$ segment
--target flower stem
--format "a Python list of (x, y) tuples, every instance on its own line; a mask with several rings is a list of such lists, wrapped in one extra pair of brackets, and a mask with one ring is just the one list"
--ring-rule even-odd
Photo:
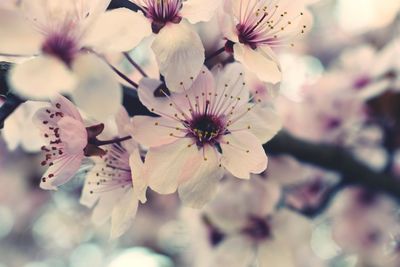
[(138, 88), (138, 84), (137, 83), (133, 81), (123, 73), (117, 69), (117, 68), (110, 64), (109, 65), (115, 73), (119, 76), (124, 80), (134, 87), (134, 88)]
[(131, 139), (133, 138), (131, 136), (127, 136), (125, 137), (112, 139), (110, 140), (97, 140), (97, 139), (93, 141), (93, 144), (97, 146), (102, 146), (116, 143), (120, 143)]
[(223, 47), (219, 49), (211, 54), (212, 55), (207, 56), (205, 60), (206, 62), (223, 53), (224, 51), (225, 53), (225, 47)]
[(131, 65), (135, 67), (140, 73), (143, 77), (148, 77), (148, 76), (144, 70), (130, 57), (129, 53), (125, 52), (123, 53), (125, 57)]

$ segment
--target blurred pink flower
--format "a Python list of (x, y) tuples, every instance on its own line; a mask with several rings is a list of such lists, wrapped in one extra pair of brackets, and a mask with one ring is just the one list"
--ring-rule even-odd
[(305, 218), (295, 213), (285, 209), (277, 210), (276, 206), (280, 198), (280, 187), (259, 177), (253, 177), (250, 181), (240, 182), (229, 180), (224, 184), (220, 193), (205, 209), (205, 216), (213, 226), (224, 234), (222, 241), (215, 247), (210, 266), (225, 266), (238, 267), (249, 266), (255, 263), (262, 267), (288, 266), (297, 266), (296, 252), (307, 247), (311, 234), (311, 223)]
[(79, 169), (84, 156), (84, 150), (88, 143), (88, 135), (81, 116), (75, 106), (67, 99), (60, 95), (51, 100), (51, 106), (38, 110), (34, 117), (34, 121), (48, 144), (49, 145), (41, 147), (45, 154), (45, 159), (41, 162), (42, 166), (48, 166), (48, 169), (42, 178), (40, 187), (44, 189), (55, 189), (59, 186), (69, 181), (76, 173)]
[(363, 188), (351, 187), (342, 192), (338, 197), (329, 212), (331, 216), (332, 226), (332, 235), (334, 239), (343, 249), (347, 253), (355, 254), (359, 257), (359, 262), (366, 265), (379, 266), (390, 266), (384, 262), (388, 260), (385, 247), (388, 246), (392, 237), (391, 229), (398, 226), (398, 220), (396, 214), (397, 208), (395, 203), (390, 199), (380, 195), (375, 192), (371, 192)]
[[(94, 166), (87, 175), (85, 185), (82, 192), (81, 203), (86, 206), (91, 207), (95, 206), (92, 218), (93, 222), (97, 224), (104, 224), (111, 216), (111, 237), (115, 238), (119, 237), (128, 230), (137, 211), (139, 199), (142, 203), (146, 203), (146, 192), (147, 186), (143, 178), (142, 167), (143, 163), (136, 143), (131, 139), (120, 143), (116, 143), (108, 145), (106, 154), (102, 157), (93, 157)], [(121, 108), (116, 116), (116, 120), (119, 136), (129, 136), (132, 130), (129, 117), (124, 108)]]
[(224, 35), (227, 40), (227, 48), (232, 49), (236, 60), (242, 63), (245, 67), (256, 75), (261, 81), (275, 84), (281, 80), (281, 70), (277, 59), (272, 49), (274, 48), (293, 45), (292, 41), (299, 35), (305, 33), (306, 29), (311, 26), (312, 15), (305, 9), (310, 0), (293, 1), (287, 0), (274, 1), (268, 0), (224, 0), (224, 12), (221, 16), (221, 27)]
[(184, 93), (161, 97), (154, 97), (154, 89), (161, 84), (157, 81), (144, 79), (139, 87), (139, 98), (153, 112), (162, 116), (157, 118), (152, 118), (144, 116), (137, 116), (132, 119), (135, 127), (133, 137), (146, 147), (150, 147), (145, 160), (145, 172), (151, 188), (160, 193), (167, 194), (172, 193), (178, 189), (179, 194), (184, 203), (193, 207), (201, 207), (214, 195), (218, 182), (223, 174), (223, 167), (236, 177), (244, 179), (250, 179), (250, 173), (261, 173), (267, 168), (267, 157), (261, 145), (271, 139), (281, 127), (280, 120), (271, 107), (262, 107), (250, 102), (249, 93), (243, 81), (242, 69), (240, 64), (230, 64), (223, 71), (218, 68), (214, 70), (216, 78), (205, 68), (194, 82), (192, 88)]
[[(117, 113), (122, 96), (119, 84), (114, 78), (114, 74), (102, 60), (87, 50), (94, 50), (98, 53), (127, 51), (135, 47), (140, 41), (131, 25), (140, 24), (145, 20), (135, 13), (123, 8), (107, 11), (106, 10), (110, 0), (83, 1), (79, 0), (68, 1), (58, 0), (34, 0), (30, 1), (23, 1), (19, 9), (12, 10), (0, 9), (0, 33), (2, 40), (0, 47), (0, 55), (13, 55), (17, 57), (33, 57), (13, 67), (10, 74), (10, 82), (17, 92), (27, 98), (40, 99), (53, 96), (59, 93), (72, 93), (78, 106), (98, 117)], [(110, 103), (100, 109), (92, 104), (106, 102)]]
[(139, 6), (147, 19), (147, 23), (132, 25), (132, 28), (139, 30), (137, 34), (143, 38), (150, 34), (142, 29), (148, 29), (156, 34), (152, 46), (154, 52), (159, 65), (160, 73), (164, 76), (168, 88), (172, 91), (182, 91), (181, 82), (188, 88), (200, 72), (205, 60), (203, 43), (195, 30), (190, 24), (195, 24), (199, 22), (210, 20), (222, 2), (221, 0), (190, 0), (186, 1), (178, 0), (129, 0)]

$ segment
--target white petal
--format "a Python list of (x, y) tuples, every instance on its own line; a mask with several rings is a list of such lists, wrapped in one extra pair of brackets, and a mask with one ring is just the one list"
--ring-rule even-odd
[(268, 240), (259, 245), (257, 256), (259, 267), (277, 267), (275, 266), (284, 267), (295, 267), (296, 265), (291, 251), (289, 247), (287, 247), (285, 243), (282, 243), (277, 240)]
[(185, 18), (188, 19), (189, 22), (193, 24), (203, 21), (209, 21), (214, 15), (216, 11), (221, 5), (224, 2), (220, 0), (190, 0), (183, 2), (183, 6), (181, 11), (181, 15)]
[[(83, 156), (83, 152), (82, 155), (76, 155), (67, 157), (62, 160), (56, 161), (53, 166), (49, 167), (49, 168), (43, 176), (45, 180), (42, 179), (40, 185), (41, 188), (47, 190), (56, 190), (58, 186), (64, 184), (74, 177), (81, 165)], [(54, 177), (48, 178), (50, 174), (54, 174)]]
[(198, 154), (202, 154), (194, 144), (190, 138), (183, 138), (173, 143), (153, 148), (150, 148), (146, 156), (144, 174), (149, 180), (149, 186), (155, 191), (162, 194), (169, 194), (175, 192), (180, 183), (190, 178), (200, 163), (197, 159), (199, 158)]
[(259, 79), (265, 82), (269, 82), (275, 84), (282, 79), (282, 75), (279, 67), (277, 63), (272, 60), (262, 49), (258, 48), (254, 50), (247, 46), (242, 44), (234, 44), (234, 55), (235, 59), (239, 61), (250, 71), (257, 75)]
[(242, 236), (237, 235), (228, 238), (221, 243), (217, 248), (215, 252), (212, 267), (216, 266), (239, 267), (250, 266), (254, 260), (256, 247), (249, 240)]
[[(135, 140), (141, 144), (147, 147), (152, 147), (161, 145), (168, 144), (177, 140), (177, 136), (184, 136), (185, 134), (175, 128), (183, 127), (181, 123), (171, 120), (160, 117), (155, 118), (147, 116), (135, 116), (132, 120), (133, 128), (133, 132), (132, 134)], [(173, 136), (170, 136), (172, 132)]]
[(225, 110), (228, 106), (234, 104), (237, 108), (249, 102), (249, 91), (244, 81), (244, 69), (242, 65), (238, 63), (234, 63), (226, 65), (223, 69), (218, 66), (213, 69), (213, 73), (215, 74), (217, 92), (220, 97), (227, 97), (235, 100), (232, 101), (223, 101), (224, 104), (220, 105), (220, 110)]
[(129, 229), (136, 214), (138, 206), (138, 200), (131, 190), (128, 190), (121, 199), (118, 203), (113, 209), (112, 213), (111, 226), (111, 238), (118, 238)]
[(202, 154), (198, 153), (200, 157), (198, 159), (201, 163), (190, 178), (179, 186), (178, 191), (180, 199), (182, 200), (184, 204), (193, 208), (201, 208), (209, 201), (213, 198), (217, 191), (218, 184), (224, 173), (223, 168), (219, 167), (219, 160), (215, 149), (209, 146), (204, 146), (204, 157), (208, 160), (204, 160)]
[(164, 77), (168, 88), (172, 91), (183, 91), (183, 87), (189, 88), (201, 70), (205, 59), (204, 52), (204, 48), (199, 36), (191, 27), (182, 21), (180, 24), (167, 24), (157, 35), (152, 45), (159, 66), (160, 72)]
[(88, 143), (87, 138), (87, 132), (85, 127), (81, 121), (76, 120), (69, 116), (65, 116), (57, 123), (60, 128), (60, 136), (63, 141), (65, 148), (65, 153), (71, 154), (84, 153), (82, 152)]
[(144, 165), (142, 160), (138, 149), (132, 152), (129, 158), (129, 165), (131, 169), (132, 175), (132, 180), (135, 196), (144, 204), (147, 200), (146, 196), (147, 184), (148, 184), (147, 177), (145, 177), (144, 172)]
[(54, 57), (48, 56), (41, 56), (32, 59), (15, 66), (11, 71), (9, 79), (12, 87), (18, 94), (31, 99), (41, 99), (51, 97), (61, 92), (68, 92), (75, 88), (76, 82), (76, 77), (68, 68), (64, 63)]
[(242, 131), (240, 132), (234, 132), (223, 137), (223, 142), (221, 142), (222, 154), (222, 164), (230, 173), (236, 177), (244, 179), (250, 179), (250, 173), (261, 173), (267, 168), (267, 157), (261, 143), (256, 136), (246, 131)]
[(114, 77), (114, 73), (110, 70), (105, 62), (93, 55), (88, 54), (80, 56), (76, 59), (73, 65), (73, 69), (79, 79), (77, 87), (73, 92), (72, 95), (74, 102), (84, 111), (95, 118), (101, 121), (108, 116), (114, 115), (119, 111), (122, 100), (122, 92), (119, 84)]
[[(93, 211), (92, 216), (92, 222), (98, 225), (104, 224), (111, 216), (114, 208), (118, 202), (124, 194), (124, 189), (119, 189), (121, 190), (114, 190), (109, 192), (101, 193), (100, 193), (100, 198), (96, 206)], [(94, 194), (99, 194), (99, 193), (94, 192)]]
[[(215, 93), (215, 83), (212, 73), (204, 66), (202, 70), (193, 83), (189, 90), (182, 93), (174, 93), (169, 96), (161, 97), (155, 97), (154, 92), (156, 88), (160, 85), (159, 81), (151, 79), (142, 79), (139, 85), (138, 95), (141, 101), (150, 111), (160, 115), (175, 118), (177, 116), (183, 120), (186, 120), (185, 115), (190, 118), (190, 109), (193, 109), (196, 102), (196, 97), (200, 97), (203, 94)], [(205, 101), (199, 101), (199, 109), (203, 110), (205, 106)]]
[(41, 108), (48, 105), (47, 103), (34, 101), (27, 101), (21, 105), (8, 117), (4, 123), (4, 127), (2, 131), (2, 135), (7, 145), (8, 149), (15, 150), (19, 144), (25, 150), (31, 152), (38, 152), (45, 143), (43, 137), (38, 128), (34, 125), (32, 120), (35, 113)]
[(136, 47), (144, 37), (148, 36), (152, 33), (149, 21), (140, 13), (134, 12), (126, 8), (118, 8), (104, 13), (99, 16), (90, 27), (90, 29), (84, 41), (85, 45), (97, 49), (102, 52), (121, 52), (128, 51)]
[(1, 38), (0, 47), (0, 53), (15, 54), (20, 55), (24, 55), (28, 56), (36, 54), (40, 51), (43, 39), (43, 36), (41, 35), (34, 29), (32, 24), (24, 18), (20, 12), (8, 10), (0, 9), (0, 34)]
[[(268, 106), (263, 107), (259, 105), (257, 105), (247, 112), (244, 110), (246, 113), (243, 117), (236, 122), (232, 124), (228, 129), (232, 131), (240, 129), (247, 129), (257, 137), (263, 144), (272, 139), (282, 127), (282, 123), (280, 118), (276, 112), (272, 108)], [(247, 105), (243, 108), (247, 109), (251, 105)]]

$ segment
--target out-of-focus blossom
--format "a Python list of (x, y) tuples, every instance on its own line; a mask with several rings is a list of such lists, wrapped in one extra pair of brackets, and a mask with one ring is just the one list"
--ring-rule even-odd
[(143, 104), (147, 106), (151, 111), (162, 116), (158, 118), (139, 116), (132, 118), (135, 128), (134, 136), (140, 143), (149, 148), (145, 163), (145, 172), (151, 188), (160, 193), (166, 194), (172, 193), (178, 189), (181, 199), (187, 204), (194, 207), (200, 207), (208, 201), (215, 193), (218, 182), (223, 174), (223, 167), (236, 177), (244, 179), (250, 178), (250, 173), (261, 173), (267, 168), (267, 158), (261, 145), (271, 139), (280, 128), (280, 120), (270, 107), (261, 107), (254, 103), (249, 103), (249, 93), (243, 81), (242, 67), (238, 64), (230, 64), (223, 70), (215, 69), (215, 78), (205, 67), (194, 83), (192, 88), (185, 93), (162, 97), (154, 97), (154, 88), (159, 87), (159, 82), (152, 80), (144, 80), (139, 89), (139, 96)]
[(357, 255), (361, 263), (370, 264), (373, 266), (388, 266), (384, 262), (388, 260), (385, 248), (389, 243), (391, 239), (391, 233), (389, 230), (398, 224), (395, 214), (396, 210), (396, 205), (389, 199), (376, 193), (360, 188), (349, 188), (342, 193), (334, 203), (334, 205), (329, 212), (331, 216), (333, 236), (334, 240), (348, 253)]
[[(108, 144), (106, 154), (100, 158), (98, 157), (93, 158), (94, 166), (87, 175), (85, 184), (81, 198), (81, 203), (86, 206), (91, 207), (95, 206), (92, 218), (93, 222), (97, 224), (104, 224), (111, 216), (111, 237), (116, 238), (120, 236), (128, 230), (137, 211), (139, 199), (142, 203), (146, 202), (146, 185), (143, 178), (142, 167), (143, 163), (141, 159), (138, 146), (132, 139), (120, 143)], [(124, 108), (121, 109), (116, 116), (118, 131), (119, 136), (130, 136), (132, 131), (130, 123), (130, 119)]]
[[(60, 92), (72, 93), (77, 100), (77, 104), (87, 111), (99, 116), (105, 116), (117, 112), (121, 98), (120, 87), (114, 79), (112, 72), (102, 60), (87, 51), (94, 50), (100, 53), (107, 52), (118, 52), (130, 50), (136, 46), (140, 40), (130, 25), (143, 23), (143, 18), (135, 13), (123, 8), (105, 12), (110, 0), (98, 0), (89, 2), (80, 0), (69, 1), (57, 0), (26, 0), (21, 3), (21, 8), (15, 11), (0, 9), (0, 33), (2, 40), (0, 47), (0, 54), (33, 57), (13, 67), (11, 71), (9, 80), (12, 87), (20, 94), (29, 98), (43, 98), (55, 95)], [(98, 103), (108, 102), (107, 108), (97, 109)]]
[(311, 21), (312, 17), (306, 9), (307, 4), (311, 1), (306, 0), (296, 1), (294, 4), (293, 1), (283, 0), (278, 1), (264, 0), (260, 1), (256, 0), (244, 1), (246, 0), (225, 0), (224, 5), (224, 13), (221, 18), (221, 27), (225, 37), (228, 41), (227, 45), (228, 49), (232, 49), (236, 60), (242, 63), (247, 69), (255, 74), (261, 81), (275, 84), (281, 80), (281, 70), (273, 49), (279, 47), (293, 45), (293, 39), (306, 32), (307, 27), (311, 26)]
[(28, 101), (20, 105), (15, 112), (8, 117), (4, 124), (4, 128), (2, 131), (2, 135), (7, 144), (8, 149), (15, 150), (19, 146), (28, 152), (35, 152), (39, 151), (43, 144), (43, 140), (41, 135), (38, 129), (34, 125), (32, 120), (34, 115), (38, 109), (42, 108), (47, 105), (46, 103), (33, 101)]
[(41, 147), (45, 155), (45, 159), (41, 162), (42, 166), (48, 166), (48, 169), (41, 179), (40, 187), (44, 189), (55, 189), (59, 186), (69, 181), (76, 173), (79, 169), (84, 156), (84, 150), (88, 143), (88, 134), (83, 122), (83, 120), (78, 110), (69, 100), (62, 96), (57, 96), (51, 100), (51, 106), (38, 110), (34, 116), (34, 121), (39, 129), (48, 146)]
[(220, 193), (205, 209), (205, 216), (211, 225), (223, 233), (224, 237), (217, 245), (213, 253), (210, 266), (235, 266), (239, 267), (248, 266), (254, 263), (264, 267), (275, 266), (297, 266), (296, 253), (309, 242), (311, 231), (311, 224), (306, 218), (284, 209), (277, 211), (275, 205), (279, 202), (280, 192), (279, 187), (275, 184), (256, 177), (249, 181), (239, 182), (232, 180), (225, 183)]
[[(383, 3), (378, 0), (354, 0), (350, 1), (344, 0), (340, 0), (336, 2), (337, 15), (337, 19), (342, 29), (347, 32), (357, 34), (372, 30), (377, 30), (386, 26), (393, 22), (400, 9), (400, 3), (396, 0), (387, 0)], [(357, 16), (354, 16), (354, 11), (357, 10)]]
[(144, 15), (149, 20), (141, 24), (132, 25), (133, 28), (138, 30), (137, 35), (143, 38), (149, 34), (148, 31), (142, 31), (148, 28), (156, 35), (152, 47), (159, 65), (160, 73), (165, 77), (165, 81), (170, 91), (182, 91), (181, 83), (187, 88), (189, 88), (194, 79), (199, 75), (205, 60), (204, 51), (204, 47), (198, 34), (190, 24), (195, 24), (202, 21), (206, 21), (210, 20), (217, 9), (221, 4), (221, 0), (190, 0), (186, 1), (178, 0), (129, 0), (139, 6)]

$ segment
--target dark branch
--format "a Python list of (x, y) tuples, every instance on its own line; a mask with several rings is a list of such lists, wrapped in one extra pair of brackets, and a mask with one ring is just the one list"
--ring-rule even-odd
[(385, 193), (400, 201), (400, 180), (395, 177), (383, 173), (379, 173), (373, 170), (365, 164), (359, 161), (348, 151), (342, 148), (333, 145), (325, 144), (316, 144), (296, 138), (287, 133), (282, 131), (263, 147), (270, 155), (290, 155), (301, 162), (310, 164), (327, 170), (336, 172), (341, 175), (343, 185), (359, 185), (376, 192)]

